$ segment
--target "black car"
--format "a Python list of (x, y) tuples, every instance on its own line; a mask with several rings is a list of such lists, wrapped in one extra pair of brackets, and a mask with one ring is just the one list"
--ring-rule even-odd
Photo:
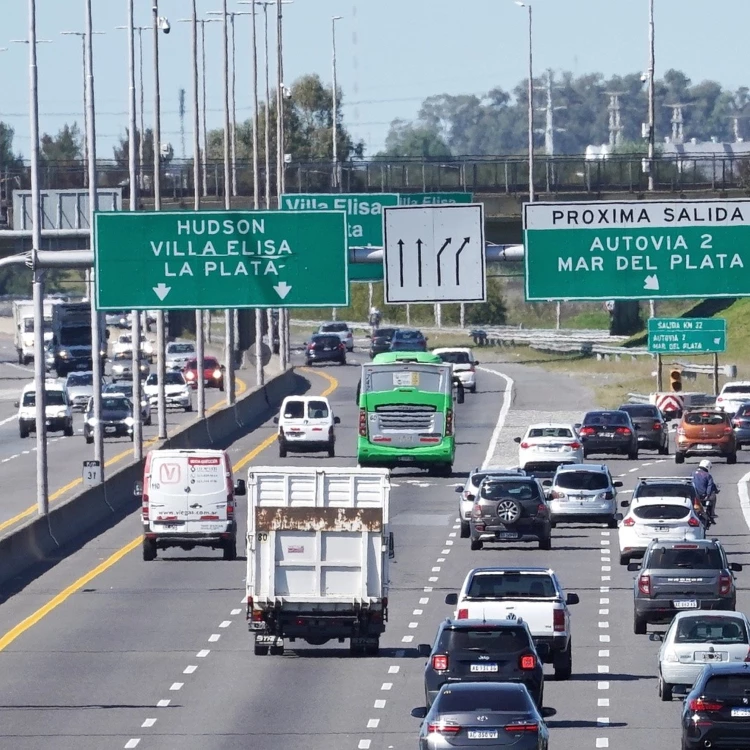
[(446, 619), (439, 627), (433, 647), (423, 643), (419, 648), (421, 654), (429, 658), (424, 670), (426, 705), (431, 706), (441, 687), (444, 683), (467, 682), (521, 682), (526, 686), (538, 706), (542, 706), (544, 683), (543, 664), (528, 628), (522, 619), (512, 620), (456, 620)]
[(579, 435), (583, 446), (583, 454), (585, 459), (592, 454), (626, 454), (630, 460), (637, 460), (639, 453), (637, 430), (628, 412), (617, 410), (611, 411), (593, 411), (586, 413), (579, 431)]
[(528, 541), (538, 541), (540, 549), (551, 550), (551, 518), (540, 481), (532, 477), (504, 476), (488, 476), (480, 485), (470, 519), (471, 550), (481, 550), (486, 542), (494, 543)]
[(332, 334), (314, 334), (306, 345), (305, 352), (305, 362), (308, 367), (317, 362), (335, 362), (341, 365), (346, 365), (346, 347), (338, 335)]
[[(126, 397), (119, 395), (102, 395), (101, 418), (100, 423), (104, 438), (127, 437), (133, 441), (133, 425), (134, 424), (132, 403)], [(84, 429), (84, 436), (87, 444), (92, 444), (94, 439), (94, 411), (92, 398), (89, 403), (85, 416)]]
[(412, 351), (427, 352), (427, 338), (423, 335), (421, 331), (413, 329), (397, 329), (394, 333), (391, 340), (390, 351), (396, 352), (401, 351)]
[(423, 720), (419, 734), (419, 750), (442, 750), (446, 748), (490, 748), (511, 747), (515, 750), (548, 750), (549, 731), (542, 716), (549, 712), (538, 709), (524, 684), (503, 682), (444, 684), (430, 709), (419, 708), (412, 711), (412, 715)]
[(682, 750), (695, 750), (712, 747), (721, 748), (750, 748), (750, 663), (707, 663), (684, 702), (681, 719), (682, 731)]
[(369, 354), (372, 359), (378, 354), (390, 351), (391, 349), (391, 341), (397, 329), (395, 328), (377, 328), (373, 333), (371, 337)]
[(637, 431), (637, 438), (639, 446), (646, 449), (656, 450), (662, 455), (669, 455), (669, 439), (668, 424), (657, 406), (649, 404), (622, 404), (617, 411), (624, 411), (628, 413)]

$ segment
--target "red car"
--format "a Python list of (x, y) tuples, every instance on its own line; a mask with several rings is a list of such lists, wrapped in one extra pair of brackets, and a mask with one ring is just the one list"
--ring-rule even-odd
[[(223, 392), (224, 390), (224, 369), (215, 357), (207, 356), (204, 359), (204, 365), (203, 376), (206, 387), (217, 388)], [(188, 361), (183, 370), (184, 377), (193, 389), (197, 389), (198, 383), (198, 362), (195, 358)]]

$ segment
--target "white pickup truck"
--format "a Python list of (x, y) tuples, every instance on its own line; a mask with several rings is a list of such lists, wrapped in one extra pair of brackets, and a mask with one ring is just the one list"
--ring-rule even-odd
[(553, 662), (556, 680), (568, 680), (572, 673), (572, 655), (571, 622), (568, 606), (579, 603), (579, 595), (572, 593), (566, 595), (553, 569), (529, 567), (488, 567), (474, 569), (469, 572), (459, 593), (448, 594), (445, 599), (446, 604), (456, 606), (455, 619), (501, 620), (522, 618), (528, 626), (534, 642), (548, 645), (550, 656), (545, 660)]

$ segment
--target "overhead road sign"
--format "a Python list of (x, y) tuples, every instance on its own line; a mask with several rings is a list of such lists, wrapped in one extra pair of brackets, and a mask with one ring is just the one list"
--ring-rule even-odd
[(400, 205), (406, 206), (413, 205), (431, 205), (454, 204), (466, 204), (473, 203), (473, 194), (466, 192), (434, 192), (430, 193), (400, 193)]
[(486, 300), (486, 279), (483, 204), (446, 205), (389, 207), (384, 210), (384, 235), (385, 301), (390, 304), (433, 302), (482, 302)]
[(699, 354), (720, 353), (726, 351), (726, 320), (711, 318), (700, 319), (680, 318), (653, 318), (648, 320), (648, 351), (653, 353), (668, 354)]
[(171, 212), (96, 213), (94, 239), (97, 309), (216, 309), (227, 308), (348, 306), (349, 293), (345, 214), (341, 211), (303, 211), (291, 213), (275, 211), (177, 211)]
[[(383, 247), (383, 213), (385, 206), (399, 206), (399, 195), (394, 193), (354, 193), (340, 194), (336, 193), (302, 194), (282, 194), (280, 208), (285, 211), (319, 211), (340, 210), (346, 212), (347, 224), (347, 248), (372, 247)], [(350, 264), (349, 269), (349, 281), (378, 281), (383, 279), (383, 268), (379, 265)]]
[(750, 200), (676, 200), (666, 201), (551, 203), (533, 203), (524, 205), (524, 232), (526, 279), (526, 299), (531, 300), (595, 300), (692, 298), (750, 296), (747, 274), (750, 269)]

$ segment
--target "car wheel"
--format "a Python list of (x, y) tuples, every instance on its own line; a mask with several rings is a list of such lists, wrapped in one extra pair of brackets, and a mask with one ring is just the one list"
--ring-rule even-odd
[(332, 442), (327, 449), (328, 457), (330, 458), (334, 458), (335, 456), (335, 444)]
[(282, 458), (286, 458), (287, 456), (287, 448), (284, 442), (279, 441), (279, 457)]
[(256, 641), (254, 644), (254, 654), (257, 656), (263, 656), (268, 655), (269, 651), (269, 646), (264, 644), (260, 644)]
[(483, 546), (483, 542), (480, 540), (471, 540), (470, 547), (472, 551), (477, 551), (482, 550)]
[(540, 550), (552, 550), (552, 540), (551, 535), (549, 535), (539, 540), (539, 546), (538, 544)]
[(629, 451), (628, 456), (629, 460), (638, 460), (639, 454), (639, 452), (637, 448), (634, 450)]
[(193, 406), (191, 401), (185, 408), (185, 412), (192, 412), (193, 410)]
[(87, 444), (92, 444), (94, 440), (93, 436), (87, 436), (89, 435), (85, 436), (85, 440)]
[(729, 454), (727, 457), (727, 464), (736, 464), (737, 462), (737, 453), (736, 452)]
[(613, 518), (612, 518), (607, 521), (607, 527), (610, 529), (617, 529), (618, 527), (618, 523), (617, 519)]
[(144, 538), (142, 546), (143, 560), (146, 561), (151, 561), (155, 559), (157, 555), (157, 550), (156, 541), (152, 539)]
[(347, 364), (347, 362), (345, 358), (344, 358), (339, 361), (340, 366), (346, 366)]
[(647, 631), (647, 624), (645, 619), (638, 616), (638, 614), (634, 612), (634, 623), (633, 625), (634, 633), (638, 635), (645, 635)]
[(224, 383), (222, 380), (219, 386), (219, 388), (220, 392), (224, 392), (225, 388)]
[(223, 560), (229, 561), (236, 560), (237, 556), (237, 548), (236, 539), (231, 539), (226, 542), (223, 548)]
[(305, 360), (305, 366), (307, 367), (311, 367), (313, 366), (313, 362), (310, 360)]
[(658, 685), (658, 691), (661, 701), (666, 702), (671, 702), (673, 698), (673, 686), (670, 684), (665, 682), (660, 675)]
[(74, 429), (72, 423), (71, 423), (67, 425), (66, 425), (64, 429), (63, 433), (65, 437), (70, 437), (74, 435)]
[(582, 453), (583, 459), (585, 460), (588, 458), (589, 454), (588, 452), (584, 450)]
[(659, 454), (662, 455), (669, 455), (669, 446), (668, 444), (659, 448)]
[(469, 522), (462, 521), (460, 531), (460, 538), (470, 538), (471, 533), (470, 530), (470, 526)]
[(684, 452), (676, 451), (674, 456), (676, 465), (677, 464), (683, 464), (685, 460), (685, 456)]
[(477, 386), (475, 385), (468, 389), (472, 394), (476, 394), (477, 392)]
[(28, 438), (29, 434), (29, 430), (25, 428), (21, 427), (19, 429), (19, 435), (21, 439), (25, 439)]
[(144, 426), (151, 426), (152, 424), (152, 418), (150, 414), (149, 415), (145, 421), (143, 422)]
[(570, 680), (572, 673), (572, 639), (569, 639), (568, 645), (565, 651), (555, 653), (553, 659), (555, 679), (558, 681)]
[(629, 564), (630, 560), (630, 556), (625, 554), (620, 554), (620, 559), (619, 557), (620, 565), (626, 566)]

